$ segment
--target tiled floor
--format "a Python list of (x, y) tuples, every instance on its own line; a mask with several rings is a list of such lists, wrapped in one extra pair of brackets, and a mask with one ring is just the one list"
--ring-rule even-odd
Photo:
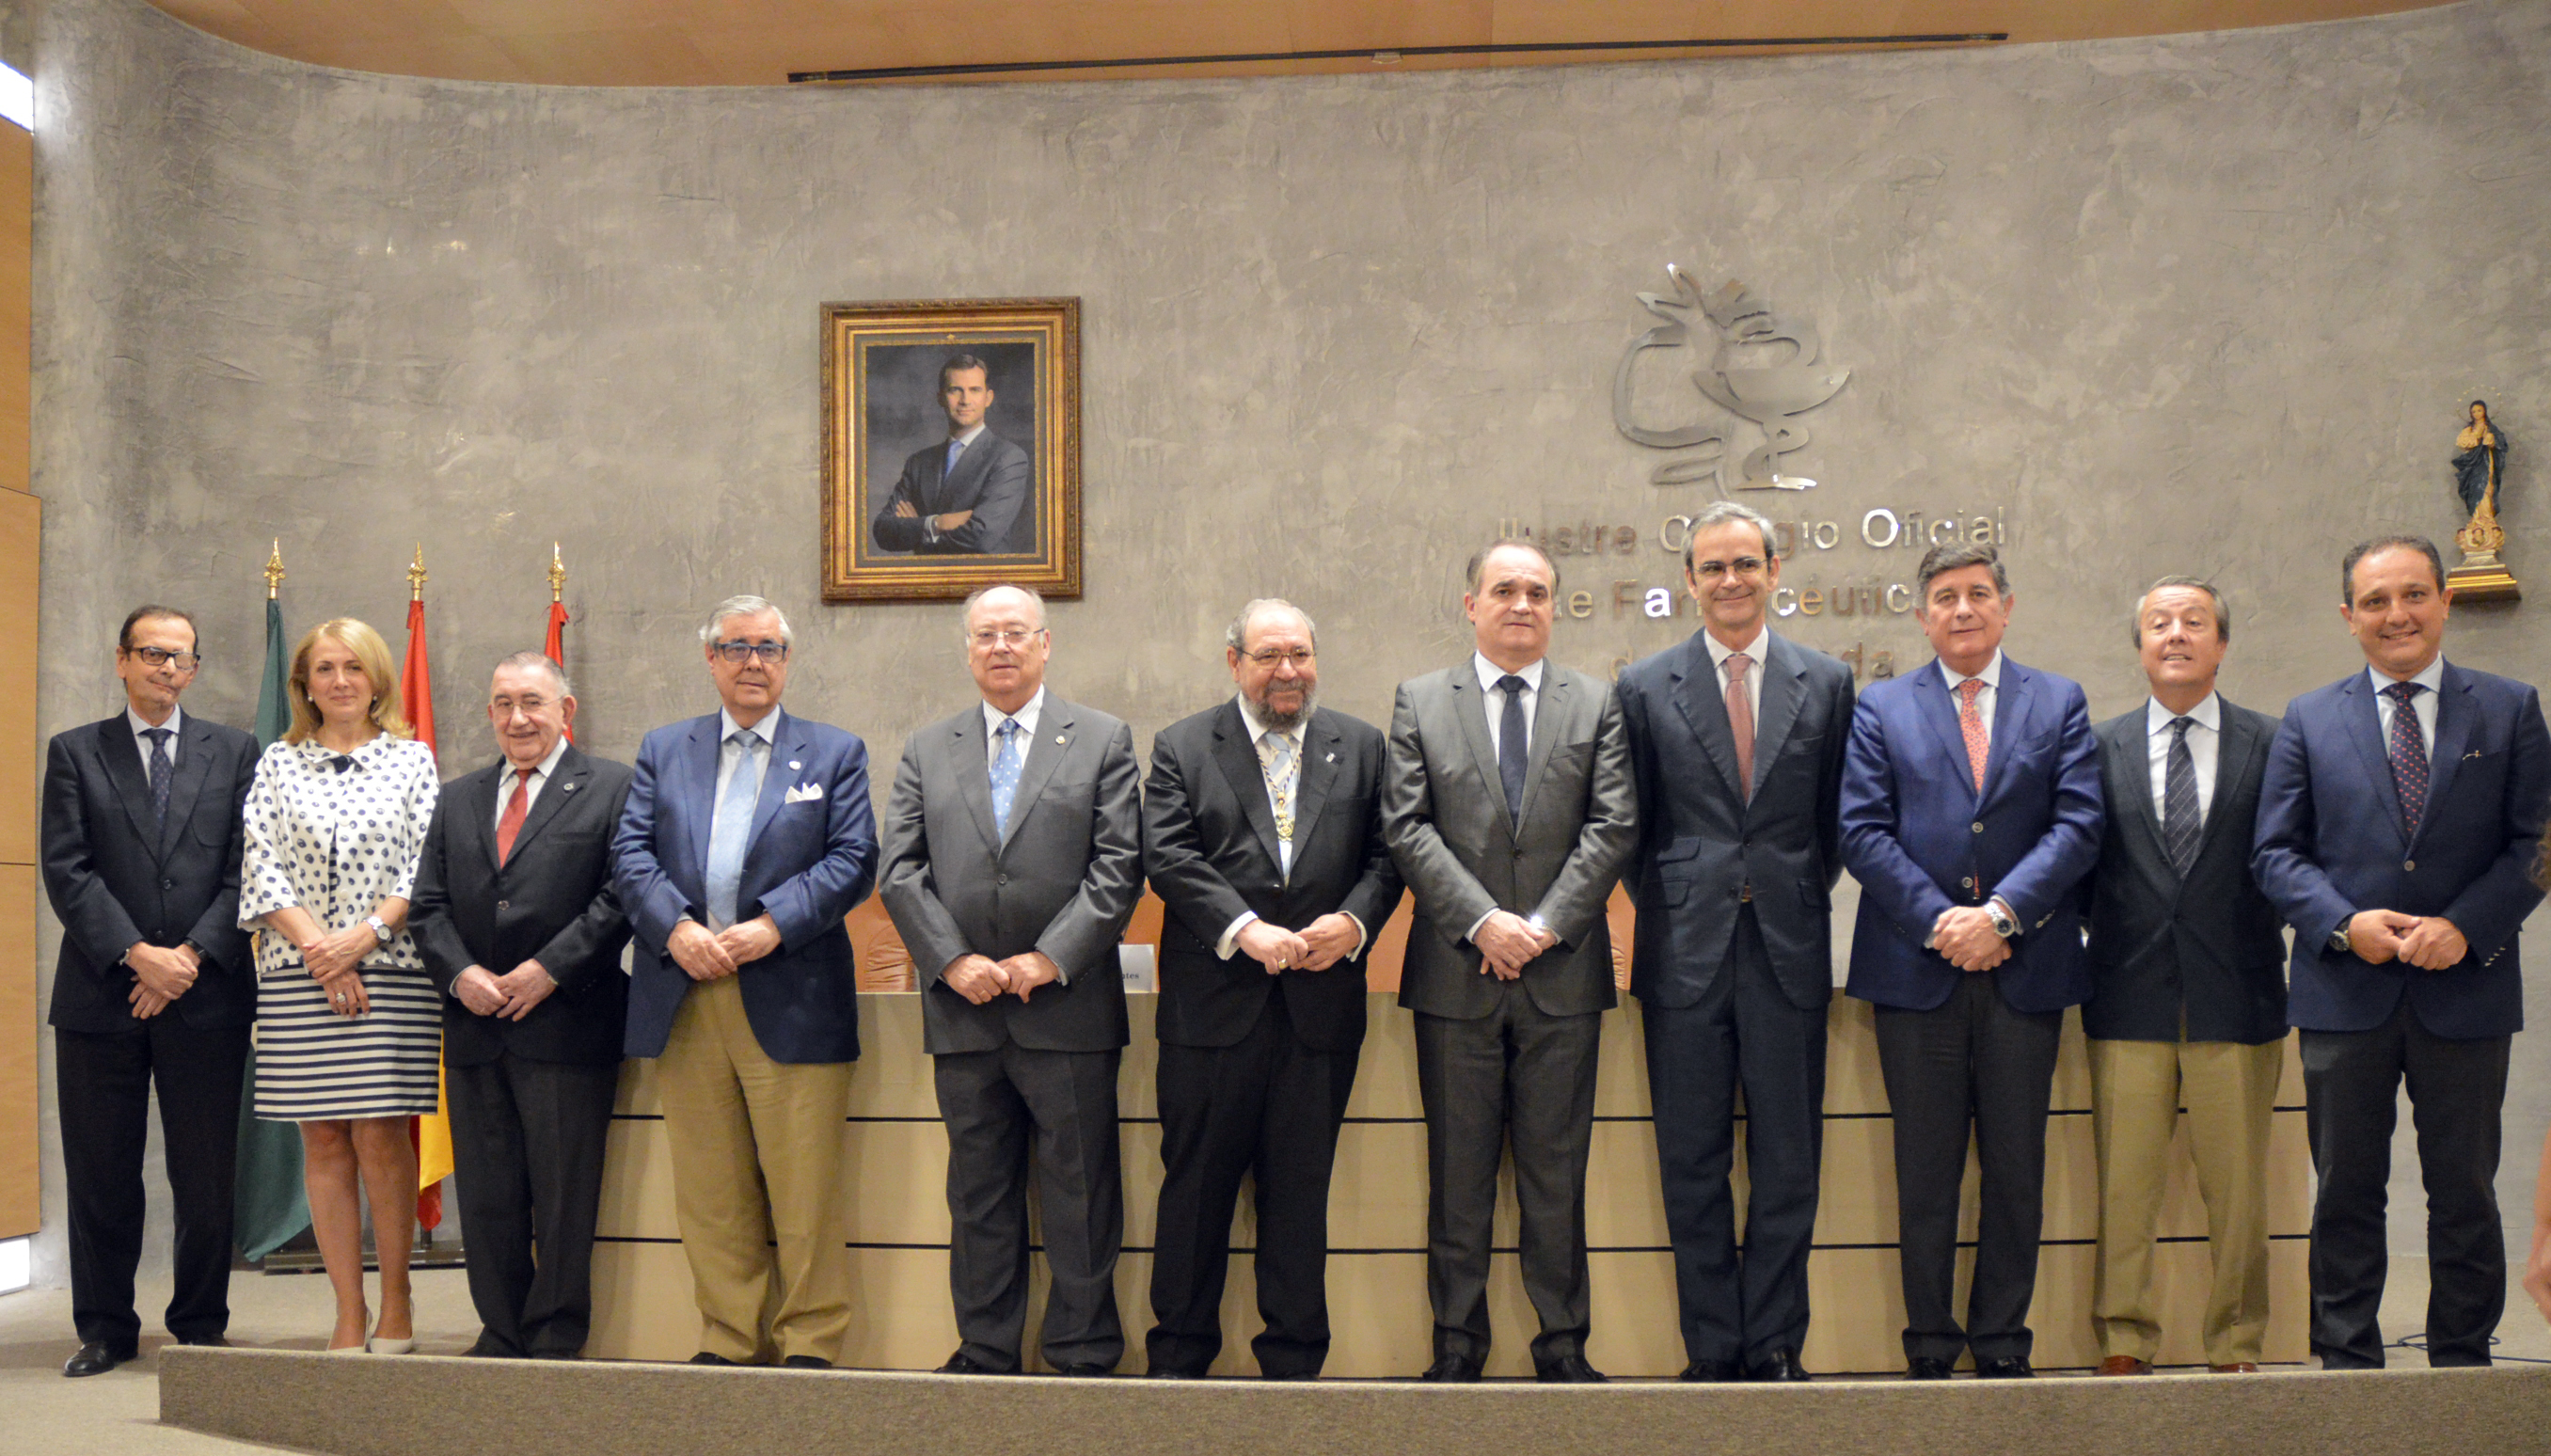
[[(158, 1425), (155, 1350), (165, 1337), (146, 1334), (143, 1359), (104, 1376), (75, 1380), (61, 1379), (58, 1366), (73, 1351), (67, 1291), (50, 1289), (0, 1298), (0, 1398), (11, 1456), (205, 1456), (272, 1450)], [(332, 1310), (326, 1284), (317, 1276), (270, 1277), (243, 1275), (234, 1280), (232, 1337), (236, 1342), (271, 1348), (323, 1348)], [(477, 1332), (460, 1271), (417, 1274), (419, 1349), (428, 1353), (459, 1354)], [(2386, 1327), (2398, 1336), (2421, 1324), (2426, 1288), (2424, 1260), (2396, 1256), (2384, 1310)], [(2521, 1292), (2510, 1287), (2508, 1311), (2500, 1331), (2500, 1356), (2551, 1361), (2551, 1330)], [(145, 1285), (143, 1306), (153, 1309), (167, 1292)], [(2403, 1352), (2396, 1362), (2416, 1365), (2420, 1357)]]

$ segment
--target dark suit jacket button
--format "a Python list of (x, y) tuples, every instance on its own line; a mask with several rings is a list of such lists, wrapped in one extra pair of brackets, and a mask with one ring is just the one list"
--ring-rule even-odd
[(1005, 873), (996, 877), (996, 884), (1005, 885), (1009, 883)]
[(1979, 834), (1983, 833), (1985, 828), (1981, 821), (1977, 821), (1971, 824), (1971, 832)]
[(1972, 877), (1962, 878), (1961, 884), (1962, 887), (1970, 890), (1974, 888), (1974, 882)]
[(159, 887), (165, 890), (174, 889), (173, 880), (163, 878), (159, 883)]
[(495, 908), (501, 911), (511, 908), (508, 900), (500, 899), (495, 904)]
[(2403, 868), (2404, 872), (2414, 872), (2416, 867), (2414, 860), (2404, 862)]

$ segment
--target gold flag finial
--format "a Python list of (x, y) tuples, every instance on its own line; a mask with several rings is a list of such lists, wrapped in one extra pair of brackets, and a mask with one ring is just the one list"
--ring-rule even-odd
[(553, 559), (548, 569), (547, 575), (553, 591), (553, 600), (555, 604), (562, 600), (562, 588), (567, 573), (563, 567), (559, 544), (554, 541), (553, 548)]
[(421, 601), (424, 586), (429, 576), (423, 563), (421, 541), (416, 548), (414, 561), (407, 572), (412, 592), (412, 600)]
[(262, 571), (267, 582), (269, 600), (275, 600), (279, 594), (279, 586), (286, 573), (280, 556), (278, 537), (273, 542), (269, 558)]

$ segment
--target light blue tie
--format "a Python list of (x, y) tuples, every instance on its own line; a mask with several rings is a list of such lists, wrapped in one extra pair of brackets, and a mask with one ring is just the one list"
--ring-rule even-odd
[(997, 835), (1005, 838), (1007, 825), (1021, 775), (1024, 755), (1021, 746), (1022, 728), (1015, 718), (1005, 718), (997, 728), (998, 750), (990, 771), (990, 791)]
[(949, 444), (943, 474), (943, 480), (952, 477), (956, 470), (961, 457), (966, 448), (966, 441), (952, 440)]
[(712, 930), (721, 930), (736, 922), (741, 877), (760, 785), (757, 755), (764, 742), (750, 731), (739, 730), (725, 741), (739, 750), (738, 759), (715, 810), (705, 873), (705, 887)]

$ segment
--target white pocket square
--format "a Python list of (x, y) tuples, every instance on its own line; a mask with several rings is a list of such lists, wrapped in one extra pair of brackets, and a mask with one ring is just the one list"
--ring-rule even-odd
[(825, 791), (822, 785), (810, 782), (787, 789), (783, 803), (790, 804), (813, 800), (822, 800), (825, 796)]

